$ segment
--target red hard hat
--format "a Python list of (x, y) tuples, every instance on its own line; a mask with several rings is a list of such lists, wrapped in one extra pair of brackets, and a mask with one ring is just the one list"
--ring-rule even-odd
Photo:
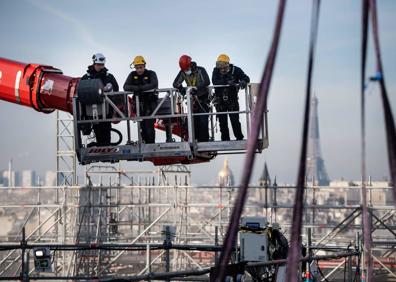
[(189, 69), (191, 65), (191, 61), (192, 61), (191, 57), (187, 55), (182, 55), (179, 60), (179, 65), (182, 71), (185, 71)]

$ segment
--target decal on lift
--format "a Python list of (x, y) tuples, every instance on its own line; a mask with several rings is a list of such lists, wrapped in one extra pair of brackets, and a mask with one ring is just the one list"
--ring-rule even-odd
[(46, 91), (48, 94), (52, 94), (53, 84), (54, 86), (54, 81), (52, 80), (47, 80), (42, 87), (42, 91)]
[(120, 151), (119, 148), (109, 147), (98, 147), (96, 148), (89, 148), (87, 151), (88, 154), (105, 154), (118, 153)]

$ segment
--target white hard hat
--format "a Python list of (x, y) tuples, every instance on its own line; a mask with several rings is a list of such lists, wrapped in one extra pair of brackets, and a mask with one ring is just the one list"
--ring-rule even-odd
[(94, 64), (105, 64), (106, 59), (104, 55), (100, 53), (97, 53), (93, 55), (92, 58)]

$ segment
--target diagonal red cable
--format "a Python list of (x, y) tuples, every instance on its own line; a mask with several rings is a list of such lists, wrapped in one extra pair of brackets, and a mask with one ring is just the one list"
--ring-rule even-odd
[[(365, 75), (367, 51), (368, 32), (369, 12), (369, 4), (368, 0), (362, 0), (362, 30), (361, 53), (361, 94), (360, 92), (361, 100), (361, 174), (362, 180), (361, 195), (361, 199), (363, 235), (363, 242), (365, 258), (367, 262), (367, 282), (370, 282), (372, 279), (372, 268), (371, 245), (372, 240), (371, 233), (371, 222), (369, 218), (369, 214), (367, 204), (366, 174), (366, 143), (365, 120)], [(362, 270), (364, 274), (365, 265), (363, 265)]]
[(211, 281), (224, 281), (226, 274), (226, 267), (229, 261), (232, 250), (233, 250), (238, 230), (239, 222), (246, 198), (252, 170), (254, 163), (255, 153), (258, 143), (258, 139), (260, 130), (263, 120), (264, 111), (267, 109), (267, 98), (270, 87), (272, 75), (278, 48), (286, 2), (286, 0), (280, 0), (279, 3), (275, 27), (271, 46), (263, 74), (255, 107), (254, 108), (251, 130), (248, 137), (247, 149), (242, 178), (238, 195), (236, 199), (226, 236), (224, 240), (223, 247), (215, 273), (215, 278)]
[(395, 125), (391, 108), (389, 101), (387, 92), (382, 64), (379, 36), (377, 15), (376, 0), (370, 0), (369, 3), (371, 18), (372, 29), (376, 59), (377, 76), (380, 78), (379, 81), (384, 111), (384, 115), (386, 132), (386, 136), (388, 153), (389, 169), (392, 182), (395, 205), (396, 203), (396, 134)]
[(299, 261), (301, 254), (301, 230), (304, 204), (303, 206), (304, 197), (306, 170), (307, 147), (308, 143), (309, 119), (310, 110), (311, 92), (312, 78), (314, 62), (314, 57), (317, 38), (319, 20), (320, 0), (313, 0), (311, 20), (311, 28), (309, 48), (309, 55), (306, 90), (305, 108), (303, 124), (303, 130), (298, 175), (296, 192), (293, 210), (293, 215), (291, 231), (290, 249), (288, 254), (287, 265), (286, 281), (293, 282), (299, 281), (297, 275), (299, 267)]
[[(363, 5), (368, 6), (368, 12), (371, 17), (372, 32), (373, 36), (376, 64), (377, 77), (379, 82), (382, 101), (384, 111), (384, 115), (386, 134), (386, 138), (388, 153), (388, 158), (390, 174), (392, 182), (395, 205), (396, 203), (396, 131), (392, 112), (388, 97), (383, 70), (379, 38), (379, 34), (377, 10), (376, 0), (368, 0), (363, 2)], [(369, 223), (369, 219), (367, 214), (363, 213), (363, 224), (367, 226), (364, 227), (364, 234), (366, 245), (365, 251), (368, 262), (367, 281), (371, 281), (372, 275), (371, 239), (371, 233), (368, 225)], [(368, 209), (364, 204), (362, 209)], [(364, 74), (364, 70), (362, 70), (362, 75)]]

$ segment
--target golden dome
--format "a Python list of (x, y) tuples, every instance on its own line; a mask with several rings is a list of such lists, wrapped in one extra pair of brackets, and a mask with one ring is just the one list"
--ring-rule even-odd
[(218, 185), (221, 187), (234, 186), (234, 178), (233, 174), (228, 165), (228, 160), (227, 157), (224, 161), (224, 163), (223, 168), (219, 171), (218, 176)]

